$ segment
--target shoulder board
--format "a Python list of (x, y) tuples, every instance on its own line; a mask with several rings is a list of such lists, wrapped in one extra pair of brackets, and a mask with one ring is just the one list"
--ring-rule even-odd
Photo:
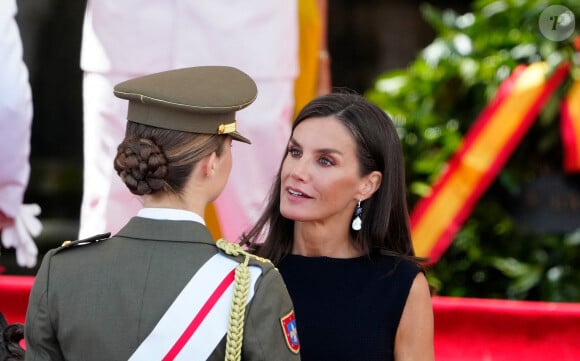
[(235, 243), (231, 243), (224, 238), (220, 238), (220, 239), (216, 241), (216, 246), (225, 253), (231, 256), (240, 256), (244, 257), (244, 262), (247, 263), (251, 260), (258, 262), (256, 263), (268, 264), (272, 265), (271, 260), (257, 256), (250, 253), (244, 250), (239, 244)]
[(85, 239), (76, 240), (74, 241), (66, 240), (62, 243), (60, 247), (55, 250), (55, 254), (64, 250), (72, 248), (79, 246), (93, 243), (106, 239), (110, 237), (111, 233), (109, 232), (110, 233), (105, 233), (96, 235)]

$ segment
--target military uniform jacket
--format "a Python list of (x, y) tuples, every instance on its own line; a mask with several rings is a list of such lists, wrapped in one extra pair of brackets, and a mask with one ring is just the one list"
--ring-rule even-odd
[[(49, 251), (44, 258), (31, 293), (25, 324), (26, 360), (127, 360), (152, 330), (185, 285), (203, 264), (219, 251), (206, 227), (198, 222), (158, 220), (135, 217), (113, 238), (82, 245), (63, 247)], [(255, 261), (264, 269), (254, 288), (255, 294), (246, 308), (242, 360), (299, 360), (299, 356), (290, 350), (280, 320), (292, 310), (292, 304), (279, 272), (269, 264)], [(224, 360), (225, 336), (208, 360)]]

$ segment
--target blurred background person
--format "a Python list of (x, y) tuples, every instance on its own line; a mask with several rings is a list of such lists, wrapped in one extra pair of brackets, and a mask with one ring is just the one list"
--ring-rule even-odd
[(0, 229), (3, 247), (14, 248), (18, 265), (28, 267), (35, 267), (38, 250), (32, 238), (40, 233), (42, 227), (36, 216), (41, 212), (37, 204), (23, 205), (24, 194), (27, 187), (30, 173), (30, 165), (29, 161), (31, 129), (33, 111), (31, 90), (28, 77), (28, 70), (23, 60), (22, 43), (18, 26), (14, 18), (17, 12), (16, 0), (2, 0), (0, 4), (0, 134), (2, 138), (0, 145)]
[(115, 232), (142, 207), (140, 201), (128, 192), (122, 183), (114, 176), (111, 166), (117, 145), (122, 138), (125, 124), (126, 104), (114, 98), (111, 90), (116, 83), (148, 73), (191, 66), (210, 65), (234, 66), (249, 74), (258, 84), (258, 96), (252, 108), (241, 111), (237, 116), (240, 121), (239, 130), (253, 140), (253, 147), (244, 147), (235, 152), (236, 159), (230, 179), (223, 193), (214, 203), (220, 223), (217, 228), (213, 207), (208, 208), (208, 226), (214, 230), (215, 237), (223, 236), (233, 241), (237, 239), (241, 232), (252, 225), (263, 207), (264, 200), (275, 173), (289, 134), (294, 101), (294, 81), (298, 71), (297, 39), (298, 35), (297, 4), (295, 0), (255, 0), (236, 2), (221, 0), (208, 2), (147, 0), (128, 2), (113, 0), (88, 0), (84, 19), (81, 55), (81, 67), (83, 71), (84, 151), (83, 194), (79, 234), (81, 238), (106, 231)]

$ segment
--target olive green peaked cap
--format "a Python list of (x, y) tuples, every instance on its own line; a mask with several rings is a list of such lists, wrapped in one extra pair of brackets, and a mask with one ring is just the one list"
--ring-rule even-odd
[(221, 66), (201, 66), (172, 70), (153, 74), (133, 79), (117, 84), (114, 88), (114, 95), (120, 98), (129, 100), (127, 120), (134, 122), (156, 127), (196, 133), (211, 134), (226, 134), (241, 142), (252, 143), (236, 131), (235, 112), (248, 106), (254, 101), (257, 95), (257, 88), (255, 83), (247, 74), (233, 67)]

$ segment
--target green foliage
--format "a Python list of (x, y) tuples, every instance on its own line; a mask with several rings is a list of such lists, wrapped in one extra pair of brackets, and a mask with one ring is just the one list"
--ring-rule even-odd
[[(520, 64), (546, 61), (553, 69), (565, 60), (574, 64), (571, 74), (578, 77), (579, 56), (572, 43), (578, 32), (565, 41), (556, 42), (546, 39), (539, 31), (538, 20), (542, 11), (555, 1), (507, 1), (480, 0), (474, 2), (470, 13), (458, 14), (451, 10), (438, 10), (424, 3), (421, 8), (425, 19), (437, 32), (435, 40), (423, 50), (407, 69), (391, 71), (378, 77), (374, 87), (367, 92), (366, 97), (382, 107), (394, 120), (405, 152), (410, 206), (414, 206), (421, 197), (427, 194), (442, 168), (458, 147), (463, 137), (481, 111), (492, 98), (501, 82)], [(559, 106), (572, 81), (571, 76), (551, 98), (496, 180), (482, 197), (444, 255), (430, 270), (429, 279), (441, 295), (495, 298), (580, 302), (580, 272), (574, 272), (574, 266), (580, 264), (580, 230), (569, 234), (539, 233), (523, 226), (514, 219), (511, 205), (521, 196), (524, 185), (541, 175), (564, 174), (561, 165), (561, 142), (559, 132)], [(558, 1), (576, 15), (576, 23), (580, 22), (580, 0)], [(569, 177), (575, 186), (580, 186), (578, 177)]]

